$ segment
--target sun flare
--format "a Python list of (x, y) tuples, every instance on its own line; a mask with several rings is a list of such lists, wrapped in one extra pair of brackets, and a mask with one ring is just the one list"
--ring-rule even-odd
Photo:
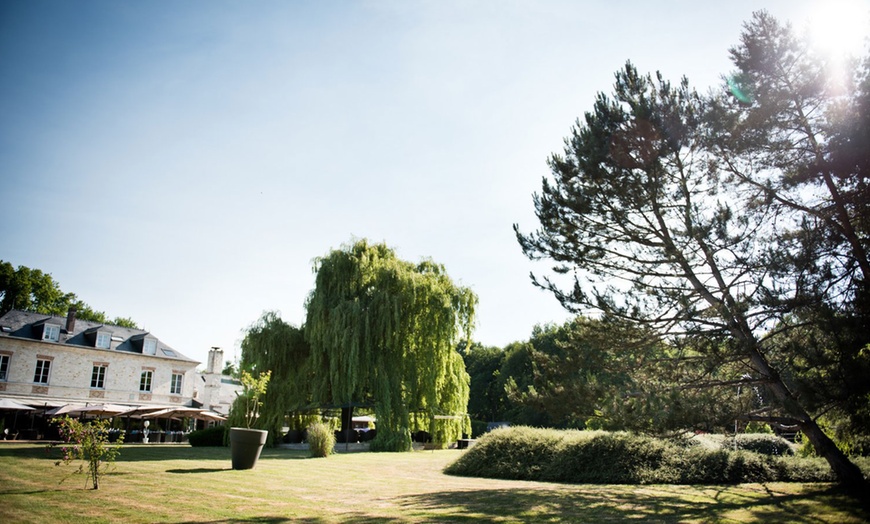
[(830, 58), (839, 60), (849, 56), (854, 57), (862, 57), (870, 30), (870, 3), (866, 0), (827, 0), (818, 4), (809, 15), (807, 21), (807, 27), (813, 45), (822, 52), (828, 54)]

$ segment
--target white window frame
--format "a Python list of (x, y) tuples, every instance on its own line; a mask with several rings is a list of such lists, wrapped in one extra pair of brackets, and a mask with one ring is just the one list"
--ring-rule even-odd
[(94, 364), (92, 373), (90, 389), (105, 389), (105, 380), (107, 372), (107, 364)]
[(106, 349), (110, 348), (111, 340), (111, 334), (107, 332), (98, 332), (96, 336), (95, 347), (98, 348)]
[(143, 354), (152, 355), (156, 355), (157, 345), (157, 339), (151, 338), (145, 338), (143, 341)]
[(51, 365), (52, 361), (48, 359), (37, 358), (33, 382), (36, 384), (48, 385), (50, 380)]
[(52, 324), (44, 324), (42, 340), (47, 341), (58, 342), (60, 333), (60, 326)]
[(170, 394), (175, 395), (182, 395), (183, 381), (184, 375), (181, 373), (172, 373), (171, 381), (170, 386)]
[(149, 393), (152, 391), (153, 377), (153, 370), (143, 370), (140, 376), (140, 380), (139, 391), (143, 393)]
[(11, 356), (7, 354), (0, 354), (0, 381), (4, 382), (8, 381), (8, 375)]

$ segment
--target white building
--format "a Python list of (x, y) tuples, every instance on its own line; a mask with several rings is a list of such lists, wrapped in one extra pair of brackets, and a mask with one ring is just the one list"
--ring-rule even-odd
[(56, 406), (72, 403), (111, 403), (132, 406), (189, 406), (193, 404), (196, 361), (183, 355), (147, 331), (76, 319), (76, 310), (70, 310), (67, 318), (14, 310), (0, 317), (0, 398), (10, 398), (31, 406)]

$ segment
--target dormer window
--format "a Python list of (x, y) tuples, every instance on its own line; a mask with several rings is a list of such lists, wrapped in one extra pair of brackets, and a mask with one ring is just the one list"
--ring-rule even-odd
[(44, 326), (42, 340), (46, 341), (59, 342), (60, 326), (52, 324), (45, 324)]
[(157, 343), (157, 339), (151, 338), (145, 338), (143, 342), (143, 354), (152, 355), (156, 355)]
[(112, 338), (110, 333), (106, 332), (98, 332), (96, 337), (95, 346), (96, 348), (109, 349), (111, 341)]

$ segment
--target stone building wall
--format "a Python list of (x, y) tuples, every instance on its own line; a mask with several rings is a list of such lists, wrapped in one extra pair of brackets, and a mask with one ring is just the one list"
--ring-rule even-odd
[[(189, 403), (193, 395), (196, 362), (171, 359), (105, 349), (83, 347), (65, 344), (8, 337), (0, 337), (0, 354), (9, 355), (9, 365), (6, 381), (0, 381), (0, 392), (12, 397), (43, 398), (54, 401), (99, 403), (183, 405)], [(51, 361), (48, 385), (33, 383), (38, 358)], [(90, 388), (93, 369), (96, 364), (106, 365), (104, 389)], [(141, 372), (146, 369), (153, 370), (151, 393), (139, 392)], [(171, 376), (174, 372), (183, 374), (181, 395), (170, 395)]]

